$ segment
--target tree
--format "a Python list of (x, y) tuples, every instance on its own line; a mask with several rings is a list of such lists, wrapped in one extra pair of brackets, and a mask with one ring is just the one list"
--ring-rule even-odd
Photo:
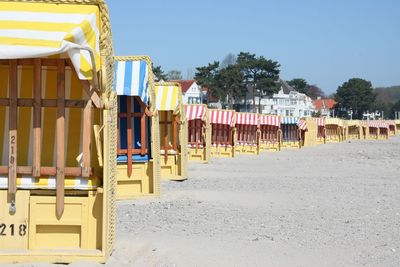
[(400, 115), (400, 101), (399, 99), (396, 103), (395, 102), (391, 108), (390, 116), (391, 117), (389, 118), (396, 119), (396, 111), (398, 115), (399, 113)]
[(371, 82), (358, 78), (352, 78), (338, 87), (335, 96), (335, 100), (337, 103), (335, 108), (341, 110), (353, 110), (353, 117), (360, 119), (362, 119), (363, 113), (367, 111), (370, 111), (373, 106), (376, 96), (372, 87)]
[(161, 68), (161, 66), (156, 66), (152, 65), (152, 69), (154, 77), (154, 80), (157, 82), (163, 80), (167, 80), (167, 76)]
[(215, 78), (219, 71), (219, 62), (217, 61), (212, 62), (214, 63), (210, 63), (206, 66), (196, 68), (195, 79), (199, 85), (206, 87), (210, 89), (215, 85)]
[(229, 54), (228, 53), (222, 61), (221, 64), (221, 68), (225, 68), (231, 65), (237, 64), (236, 63), (236, 56), (234, 54), (230, 53)]
[(215, 83), (213, 89), (213, 94), (221, 99), (226, 99), (228, 104), (229, 108), (233, 108), (233, 100), (239, 101), (242, 96), (242, 92), (243, 74), (240, 69), (237, 65), (229, 65), (229, 66), (221, 70), (216, 74), (215, 79)]
[(168, 72), (167, 75), (168, 80), (182, 80), (182, 75), (181, 71), (177, 70), (172, 70)]
[(313, 99), (317, 99), (318, 97), (325, 98), (325, 94), (322, 90), (322, 89), (315, 85), (310, 85), (308, 89), (307, 95), (311, 98)]
[[(257, 92), (259, 96), (259, 110), (260, 108), (260, 103), (262, 95), (271, 95), (279, 91), (279, 87), (276, 82), (279, 80), (280, 66), (278, 62), (267, 59), (262, 56), (258, 57), (257, 58), (255, 54), (251, 54), (247, 52), (241, 52), (238, 56), (236, 62), (242, 73), (243, 73), (245, 89), (249, 88), (252, 92), (253, 104), (253, 110), (255, 113), (255, 97)], [(245, 98), (245, 103), (246, 105), (247, 96)]]
[(308, 93), (310, 86), (305, 79), (299, 78), (295, 78), (286, 82), (291, 86), (297, 91), (300, 93), (302, 93), (308, 95)]

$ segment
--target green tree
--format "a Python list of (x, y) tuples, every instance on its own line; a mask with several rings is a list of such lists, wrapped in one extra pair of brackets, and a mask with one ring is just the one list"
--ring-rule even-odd
[(219, 62), (217, 61), (212, 62), (214, 63), (210, 63), (206, 66), (196, 68), (195, 79), (199, 85), (206, 87), (212, 90), (212, 88), (215, 84), (215, 78), (216, 76), (219, 72)]
[(217, 96), (221, 99), (226, 99), (229, 108), (233, 108), (233, 100), (238, 101), (242, 98), (242, 92), (243, 74), (240, 69), (237, 65), (230, 65), (222, 69), (216, 74), (215, 78), (214, 91)]
[(297, 91), (300, 93), (302, 93), (308, 95), (308, 91), (310, 87), (310, 86), (305, 79), (299, 78), (295, 78), (286, 82), (291, 86)]
[[(262, 56), (258, 57), (254, 54), (251, 54), (247, 52), (241, 52), (237, 57), (237, 65), (240, 69), (243, 74), (244, 81), (243, 85), (245, 90), (250, 89), (252, 95), (253, 103), (253, 110), (255, 113), (255, 98), (257, 93), (260, 98), (259, 103), (259, 110), (260, 108), (260, 100), (263, 95), (271, 95), (279, 91), (279, 87), (276, 82), (279, 80), (280, 66), (278, 62), (267, 59)], [(245, 101), (245, 103), (247, 99), (247, 95)]]
[(353, 110), (353, 118), (361, 119), (364, 112), (370, 111), (373, 106), (376, 96), (372, 87), (371, 82), (358, 78), (352, 78), (338, 87), (335, 96), (336, 105), (336, 109), (343, 111)]
[(167, 76), (162, 69), (161, 66), (156, 66), (152, 65), (152, 69), (154, 76), (154, 80), (157, 82), (163, 80), (167, 80)]
[(319, 98), (317, 97), (325, 98), (325, 94), (322, 90), (322, 89), (315, 85), (310, 85), (308, 89), (307, 94), (310, 98), (315, 99)]
[(395, 119), (396, 118), (395, 115), (397, 111), (397, 114), (400, 114), (400, 101), (399, 99), (396, 103), (395, 102), (391, 108), (390, 117), (391, 119)]
[(170, 80), (182, 80), (182, 76), (183, 78), (181, 71), (177, 70), (172, 70), (168, 71), (167, 75), (167, 79)]

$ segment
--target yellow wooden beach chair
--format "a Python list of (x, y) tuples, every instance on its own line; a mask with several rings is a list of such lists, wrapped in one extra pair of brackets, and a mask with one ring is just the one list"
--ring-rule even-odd
[(112, 90), (113, 78), (113, 54), (107, 5), (101, 0), (58, 0), (46, 1), (40, 0), (16, 1), (0, 1), (0, 79), (0, 233), (0, 262), (50, 262), (65, 263), (84, 260), (104, 262), (112, 252), (115, 233), (115, 213), (116, 99)]
[(235, 153), (240, 154), (259, 155), (260, 151), (260, 140), (259, 135), (260, 137), (259, 124), (259, 114), (253, 113), (236, 112), (235, 117), (236, 115), (235, 123), (236, 131), (236, 136)]
[(187, 175), (188, 153), (187, 149), (188, 135), (188, 131), (186, 119), (182, 101), (182, 95), (180, 83), (170, 83), (156, 83), (155, 87), (156, 93), (156, 107), (158, 111), (159, 118), (161, 158), (160, 160), (161, 172), (161, 177), (171, 180), (183, 180), (187, 179)]
[(125, 56), (123, 57), (115, 57), (115, 90), (118, 97), (118, 127), (117, 158), (117, 199), (130, 199), (145, 196), (156, 196), (160, 194), (160, 155), (159, 132), (159, 118), (155, 109), (156, 101), (151, 59), (147, 56)]
[(302, 147), (309, 147), (316, 146), (318, 143), (317, 137), (318, 135), (318, 128), (317, 121), (311, 118), (304, 118), (299, 121), (298, 126), (301, 131), (301, 143)]
[(347, 135), (349, 139), (361, 139), (362, 137), (362, 128), (361, 121), (357, 120), (350, 120), (348, 121), (347, 122)]
[(211, 126), (211, 157), (226, 157), (231, 158), (235, 156), (235, 142), (236, 138), (235, 129), (235, 111), (231, 110), (209, 109), (210, 120)]
[(338, 142), (342, 142), (344, 138), (344, 125), (342, 120), (338, 118), (326, 118), (325, 121), (325, 135), (326, 143)]
[(208, 110), (206, 105), (202, 104), (193, 104), (189, 105), (185, 105), (185, 110), (188, 127), (188, 152), (189, 160), (201, 162), (208, 163), (211, 157), (211, 131), (210, 118)]
[(280, 151), (281, 148), (282, 132), (280, 129), (280, 124), (281, 120), (280, 116), (276, 115), (262, 115), (261, 113), (260, 118), (260, 151)]

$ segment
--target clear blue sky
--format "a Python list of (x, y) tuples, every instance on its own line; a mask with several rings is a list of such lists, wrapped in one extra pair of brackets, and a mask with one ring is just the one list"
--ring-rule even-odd
[(328, 94), (336, 91), (338, 85), (353, 77), (358, 77), (370, 80), (375, 87), (380, 86), (400, 85), (400, 0), (230, 0), (155, 0), (149, 1), (127, 0), (108, 0), (111, 17), (115, 55), (136, 55), (145, 54), (151, 56), (155, 65), (161, 65), (164, 71), (175, 69), (182, 71), (184, 78), (190, 70), (216, 60), (220, 61), (229, 53), (250, 52), (278, 61), (281, 65), (281, 77), (287, 80), (299, 77), (304, 78), (311, 84), (317, 84)]

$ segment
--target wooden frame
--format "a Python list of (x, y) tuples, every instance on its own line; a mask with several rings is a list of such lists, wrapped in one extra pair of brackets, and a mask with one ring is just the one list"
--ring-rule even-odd
[(229, 125), (221, 124), (216, 124), (212, 123), (211, 125), (212, 129), (212, 142), (211, 140), (212, 145), (223, 146), (230, 146), (228, 145), (234, 146), (233, 133), (234, 128)]
[(204, 148), (206, 145), (206, 132), (205, 134), (206, 128), (206, 124), (203, 120), (199, 119), (196, 119), (188, 121), (188, 145), (190, 145), (193, 147), (199, 148), (201, 144)]
[[(165, 134), (161, 137), (162, 141), (160, 145), (160, 149), (164, 150), (164, 154), (165, 160), (168, 156), (168, 150), (172, 150), (178, 152), (178, 146), (179, 136), (178, 131), (179, 133), (179, 128), (180, 120), (178, 115), (174, 115), (172, 111), (159, 111), (160, 116), (159, 125), (160, 123), (160, 128), (163, 128), (163, 134)], [(162, 118), (161, 114), (165, 114), (165, 120), (160, 119)], [(170, 124), (171, 130), (167, 129)], [(169, 144), (170, 139), (172, 143), (172, 145), (169, 145)]]
[[(8, 65), (9, 69), (9, 98), (0, 98), (0, 106), (9, 106), (9, 166), (0, 166), (0, 174), (7, 174), (9, 182), (8, 192), (13, 196), (17, 192), (16, 183), (17, 175), (32, 175), (33, 177), (48, 176), (56, 176), (56, 212), (58, 217), (62, 217), (64, 206), (64, 182), (65, 176), (89, 177), (93, 172), (91, 165), (90, 150), (92, 134), (92, 98), (99, 99), (97, 93), (92, 90), (88, 81), (81, 81), (85, 95), (84, 100), (70, 100), (65, 98), (65, 71), (67, 67), (73, 68), (69, 59), (24, 59), (18, 60), (13, 59), (9, 60), (0, 60), (0, 65)], [(79, 108), (83, 109), (83, 142), (82, 157), (83, 161), (81, 167), (71, 167), (65, 166), (65, 108)], [(33, 107), (33, 162), (32, 166), (17, 166), (17, 143), (18, 107)], [(57, 110), (56, 133), (56, 166), (41, 166), (41, 159), (42, 143), (41, 145), (42, 131), (41, 124), (43, 115), (41, 109), (54, 106)], [(32, 66), (34, 75), (33, 88), (33, 98), (18, 98), (18, 88), (17, 73), (19, 65), (26, 66)], [(57, 73), (57, 99), (43, 99), (41, 93), (41, 75), (43, 67), (56, 67)]]
[[(147, 106), (142, 101), (139, 97), (135, 96), (126, 96), (126, 112), (118, 112), (118, 120), (117, 149), (117, 156), (126, 155), (127, 157), (127, 173), (130, 178), (132, 174), (132, 154), (139, 154), (143, 156), (148, 153), (147, 134), (146, 123), (146, 118), (152, 115), (149, 111)], [(141, 149), (136, 149), (132, 148), (132, 119), (140, 117), (141, 133)], [(124, 117), (127, 121), (127, 149), (121, 149), (120, 134), (120, 120)], [(136, 112), (132, 111), (132, 106), (135, 100), (139, 103), (141, 110), (140, 112)]]

